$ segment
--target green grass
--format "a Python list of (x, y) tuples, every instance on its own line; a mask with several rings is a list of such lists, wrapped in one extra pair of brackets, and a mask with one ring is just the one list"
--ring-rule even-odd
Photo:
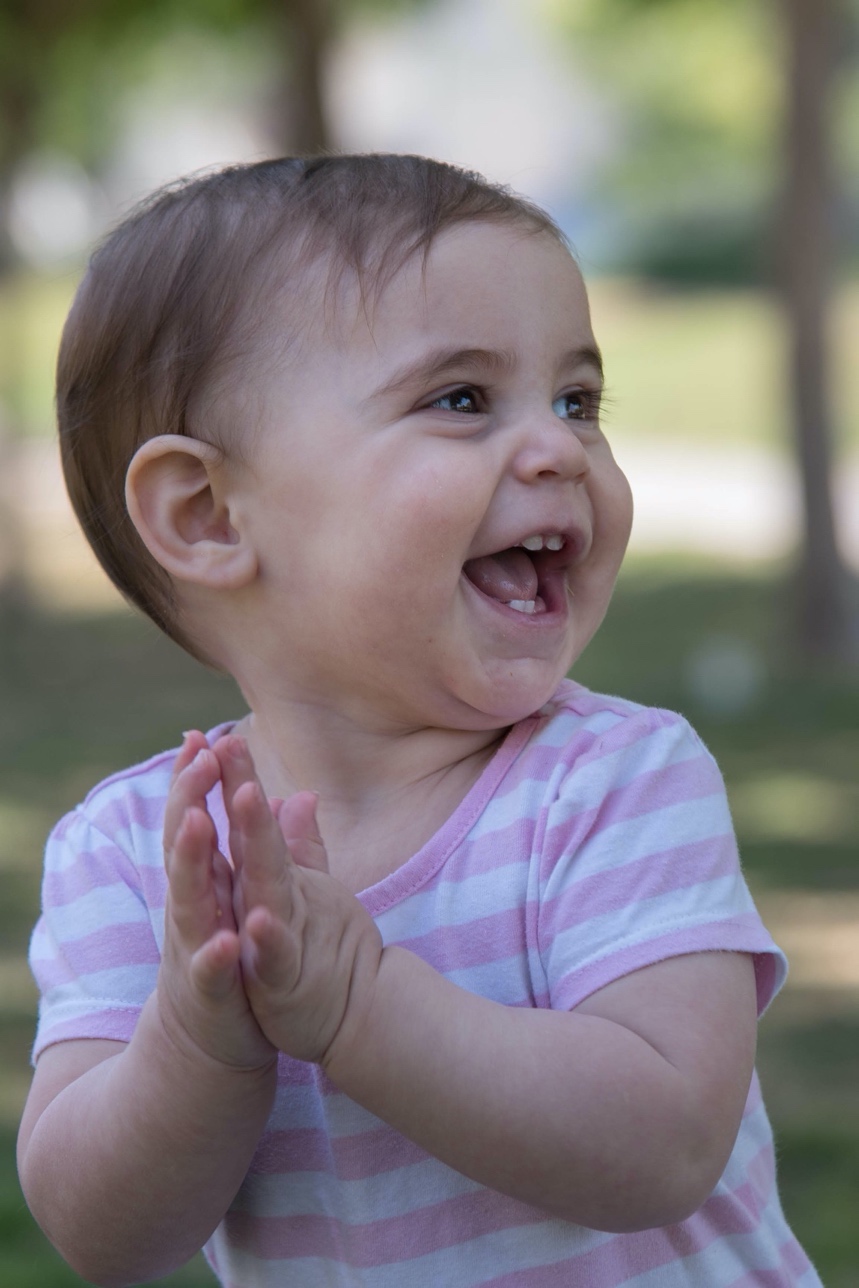
[[(681, 710), (694, 722), (720, 761), (733, 796), (747, 873), (755, 891), (856, 892), (858, 888), (859, 683), (848, 677), (799, 678), (781, 644), (788, 634), (785, 586), (773, 575), (741, 573), (723, 567), (652, 561), (630, 564), (604, 627), (576, 669), (577, 676), (595, 687)], [(21, 958), (37, 908), (41, 845), (49, 825), (101, 776), (177, 741), (182, 728), (211, 725), (242, 710), (232, 683), (208, 673), (133, 615), (53, 616), (0, 603), (0, 866), (4, 895), (0, 908), (0, 1282), (13, 1288), (61, 1288), (82, 1282), (63, 1266), (30, 1219), (16, 1183), (12, 1153), (14, 1125), (25, 1090), (35, 997)], [(796, 988), (775, 1005), (761, 1027), (760, 1069), (777, 1134), (783, 1199), (790, 1221), (822, 1271), (827, 1288), (850, 1288), (859, 1282), (859, 1079), (859, 1001), (834, 989), (815, 994)], [(717, 669), (726, 653), (748, 663), (743, 702), (725, 707), (701, 679), (708, 657)], [(196, 1288), (213, 1281), (199, 1260), (166, 1283)]]

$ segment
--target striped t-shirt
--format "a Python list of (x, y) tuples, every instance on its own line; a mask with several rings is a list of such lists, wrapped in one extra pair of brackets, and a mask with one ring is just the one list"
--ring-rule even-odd
[[(675, 955), (715, 949), (753, 953), (761, 1011), (785, 977), (785, 961), (760, 921), (740, 872), (724, 787), (712, 757), (680, 716), (597, 695), (567, 681), (543, 710), (513, 728), (472, 789), (436, 835), (397, 870), (358, 896), (375, 919), (386, 943), (406, 947), (463, 988), (510, 1006), (567, 1009), (626, 973)], [(699, 1211), (683, 1223), (632, 1234), (599, 1233), (561, 1220), (471, 1181), (432, 1157), (337, 1090), (317, 1067), (281, 1056), (275, 1104), (245, 1180), (205, 1251), (219, 1279), (231, 1288), (332, 1288), (435, 1288), (633, 1285), (637, 1288), (810, 1288), (821, 1283), (785, 1222), (775, 1188), (773, 1136), (754, 1078), (735, 1148), (717, 1188)], [(35, 1052), (70, 1037), (128, 1040), (158, 971), (166, 887), (160, 839), (174, 750), (106, 780), (56, 827), (48, 843), (43, 912), (32, 939), (31, 963), (43, 995)], [(228, 854), (226, 813), (217, 787), (209, 802), (224, 852)]]

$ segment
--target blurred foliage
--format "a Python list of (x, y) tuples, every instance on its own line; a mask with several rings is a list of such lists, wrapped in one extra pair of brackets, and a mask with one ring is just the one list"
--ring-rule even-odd
[[(778, 6), (765, 0), (600, 0), (543, 0), (543, 8), (597, 86), (609, 90), (621, 145), (618, 156), (607, 163), (594, 200), (629, 212), (616, 236), (611, 266), (677, 282), (759, 282), (773, 278), (772, 217), (781, 185), (785, 51)], [(859, 136), (855, 109), (859, 78), (848, 35), (855, 34), (859, 10), (856, 0), (843, 5), (842, 76), (836, 106), (836, 134), (848, 205), (859, 203)], [(848, 214), (842, 223), (859, 248)]]
[[(165, 54), (177, 46), (187, 76), (204, 82), (199, 60), (224, 63), (216, 83), (221, 100), (231, 85), (230, 65), (252, 53), (257, 91), (262, 100), (276, 94), (276, 83), (288, 77), (292, 23), (298, 21), (305, 6), (292, 0), (74, 0), (0, 0), (0, 167), (5, 156), (15, 161), (36, 147), (71, 154), (95, 174), (120, 135), (123, 101), (130, 87), (150, 81)], [(319, 6), (329, 13), (332, 33), (355, 15), (381, 16), (407, 10), (430, 0), (319, 0)]]

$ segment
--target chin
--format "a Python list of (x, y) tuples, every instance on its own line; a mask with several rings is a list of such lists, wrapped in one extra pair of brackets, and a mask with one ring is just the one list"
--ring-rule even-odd
[(551, 699), (567, 672), (567, 667), (550, 681), (517, 683), (510, 677), (492, 686), (483, 699), (472, 708), (486, 717), (486, 728), (509, 726), (529, 717), (539, 710)]

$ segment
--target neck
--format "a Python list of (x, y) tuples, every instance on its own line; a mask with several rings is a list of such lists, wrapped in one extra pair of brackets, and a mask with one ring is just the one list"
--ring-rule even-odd
[[(507, 729), (470, 731), (423, 727), (394, 727), (334, 711), (323, 703), (288, 696), (262, 702), (246, 692), (252, 712), (235, 730), (245, 736), (267, 795), (285, 797), (305, 788), (319, 793), (319, 823), (333, 871), (357, 890), (396, 868), (430, 838), (457, 807), (495, 751)], [(370, 868), (361, 855), (373, 854)]]

